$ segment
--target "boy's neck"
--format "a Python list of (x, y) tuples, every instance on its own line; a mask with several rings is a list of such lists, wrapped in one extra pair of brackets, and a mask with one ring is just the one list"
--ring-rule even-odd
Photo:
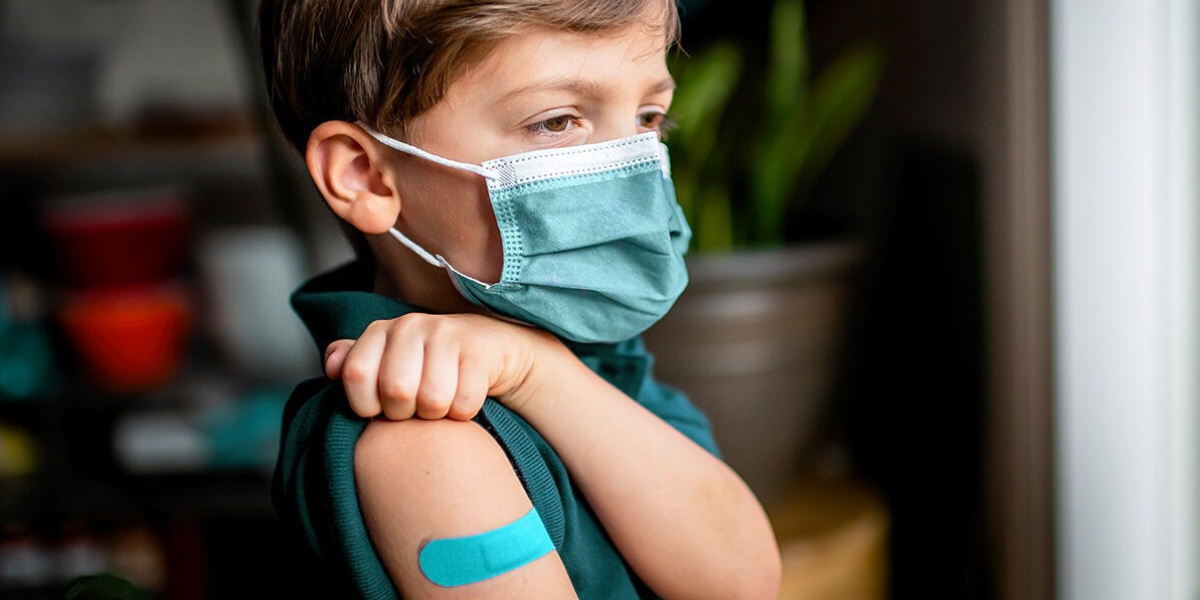
[(481, 313), (481, 309), (462, 296), (455, 288), (447, 272), (429, 264), (398, 244), (385, 234), (381, 244), (372, 239), (370, 244), (374, 253), (375, 271), (372, 292), (398, 299), (417, 307), (436, 313), (446, 314), (459, 313)]

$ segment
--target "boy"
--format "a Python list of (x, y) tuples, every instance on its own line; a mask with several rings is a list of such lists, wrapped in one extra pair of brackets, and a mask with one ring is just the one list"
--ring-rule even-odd
[(639, 334), (667, 310), (687, 282), (682, 259), (689, 233), (674, 198), (658, 137), (673, 89), (664, 54), (675, 38), (678, 18), (672, 0), (264, 0), (259, 28), (272, 104), (283, 132), (303, 155), (318, 190), (354, 239), (358, 261), (310, 281), (293, 296), (293, 305), (325, 352), (326, 378), (301, 383), (289, 403), (274, 491), (280, 515), (300, 527), (325, 566), (364, 598), (774, 598), (780, 574), (778, 551), (763, 510), (743, 482), (718, 458), (706, 420), (682, 395), (655, 382)]

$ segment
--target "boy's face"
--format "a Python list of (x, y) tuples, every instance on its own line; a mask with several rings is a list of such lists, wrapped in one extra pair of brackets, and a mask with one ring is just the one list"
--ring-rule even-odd
[[(536, 28), (501, 43), (483, 62), (453, 82), (442, 101), (412, 122), (408, 142), (434, 154), (471, 164), (530, 150), (602, 142), (658, 129), (671, 102), (674, 85), (666, 66), (663, 32), (637, 27), (600, 37)], [(433, 254), (441, 254), (461, 272), (486, 283), (498, 281), (503, 263), (500, 236), (483, 178), (396, 152), (392, 164), (401, 187), (401, 210), (397, 226)]]

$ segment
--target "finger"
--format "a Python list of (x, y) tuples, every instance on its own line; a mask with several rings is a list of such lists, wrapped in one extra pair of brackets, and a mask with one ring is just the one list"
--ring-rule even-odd
[(440, 419), (446, 416), (451, 406), (458, 386), (459, 366), (459, 344), (454, 340), (448, 340), (444, 336), (427, 340), (424, 350), (425, 357), (416, 406), (418, 416), (425, 419)]
[(325, 352), (324, 364), (326, 375), (331, 379), (339, 379), (341, 375), (342, 369), (346, 355), (353, 346), (356, 341), (348, 339), (342, 339), (329, 344)]
[(465, 353), (460, 362), (458, 381), (458, 386), (451, 406), (447, 414), (448, 418), (463, 421), (472, 419), (482, 407), (487, 395), (488, 381), (489, 377), (486, 368), (477, 356)]
[(420, 381), (422, 366), (425, 360), (423, 346), (424, 333), (405, 323), (391, 328), (388, 333), (388, 340), (381, 359), (378, 392), (382, 406), (383, 413), (391, 420), (405, 420), (413, 417), (415, 413), (415, 400)]
[(376, 416), (381, 412), (381, 408), (377, 385), (381, 358), (387, 338), (377, 330), (369, 327), (360, 338), (351, 345), (342, 360), (341, 371), (341, 379), (350, 405), (355, 414), (367, 418)]

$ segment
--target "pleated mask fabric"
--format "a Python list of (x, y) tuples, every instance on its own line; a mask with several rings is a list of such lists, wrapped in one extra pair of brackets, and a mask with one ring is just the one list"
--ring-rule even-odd
[(442, 164), (485, 176), (503, 247), (503, 267), (499, 281), (485, 284), (458, 271), (442, 256), (429, 253), (393, 227), (392, 235), (428, 262), (446, 270), (458, 291), (466, 298), (498, 315), (540, 327), (568, 340), (583, 343), (613, 343), (637, 336), (664, 316), (688, 284), (685, 256), (692, 232), (675, 197), (666, 147), (654, 131), (600, 143), (527, 152), (474, 165), (441, 158), (362, 126), (387, 146)]

